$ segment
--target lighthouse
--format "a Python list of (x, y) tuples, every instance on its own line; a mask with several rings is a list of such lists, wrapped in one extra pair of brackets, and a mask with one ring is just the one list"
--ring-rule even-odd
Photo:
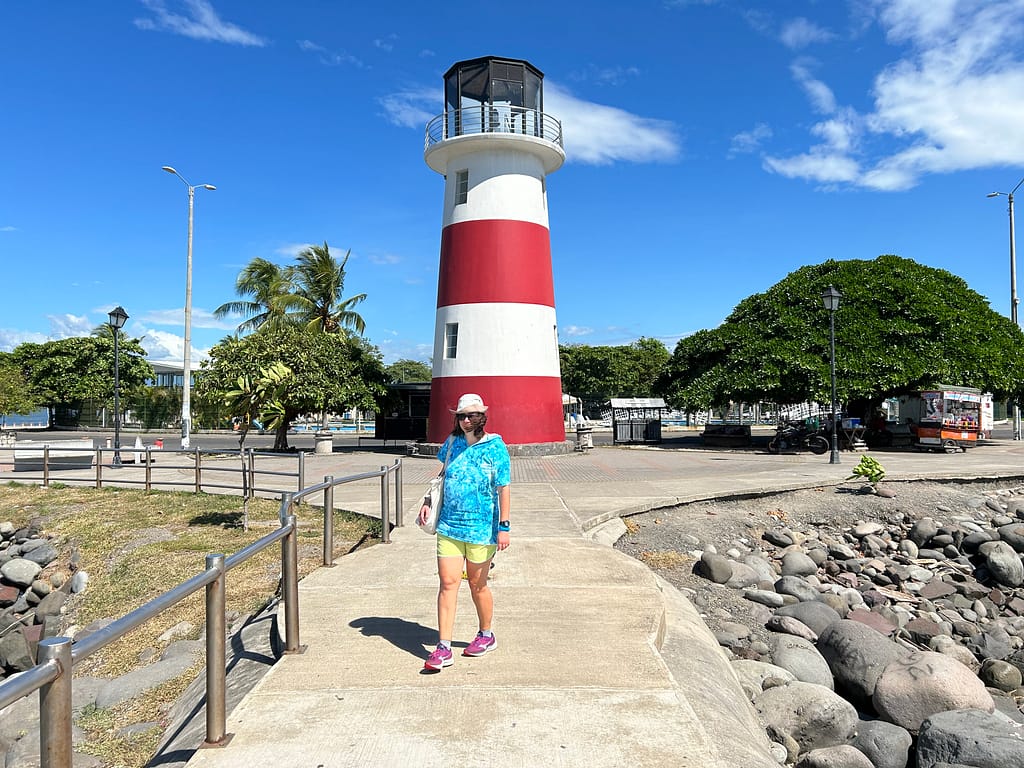
[(462, 393), (478, 393), (488, 406), (488, 430), (500, 433), (508, 444), (562, 443), (565, 439), (545, 176), (559, 169), (565, 160), (560, 122), (543, 110), (543, 73), (524, 60), (484, 57), (455, 63), (444, 76), (445, 111), (427, 123), (424, 157), (428, 166), (445, 178), (428, 439), (440, 443), (452, 429), (452, 410)]

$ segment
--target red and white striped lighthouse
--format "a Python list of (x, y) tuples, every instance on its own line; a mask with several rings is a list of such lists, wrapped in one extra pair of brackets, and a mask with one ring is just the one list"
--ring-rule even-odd
[(565, 438), (545, 178), (565, 162), (560, 122), (543, 112), (543, 74), (525, 60), (486, 57), (455, 63), (445, 75), (445, 112), (427, 124), (425, 160), (430, 168), (446, 177), (441, 245), (428, 440), (440, 443), (453, 427), (451, 411), (462, 393), (480, 394), (490, 408), (488, 429), (500, 433), (508, 444), (563, 442)]

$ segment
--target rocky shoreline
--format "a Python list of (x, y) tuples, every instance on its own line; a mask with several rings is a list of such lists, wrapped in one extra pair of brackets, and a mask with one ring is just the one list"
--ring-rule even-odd
[[(1024, 488), (944, 488), (920, 505), (907, 504), (911, 485), (881, 486), (889, 498), (864, 495), (871, 487), (806, 491), (817, 511), (792, 515), (799, 502), (780, 498), (735, 503), (732, 510), (696, 505), (670, 512), (648, 513), (626, 522), (629, 532), (616, 547), (647, 562), (683, 591), (703, 615), (727, 654), (769, 737), (777, 761), (803, 768), (1008, 768), (1024, 762)], [(856, 517), (859, 505), (871, 513)]]

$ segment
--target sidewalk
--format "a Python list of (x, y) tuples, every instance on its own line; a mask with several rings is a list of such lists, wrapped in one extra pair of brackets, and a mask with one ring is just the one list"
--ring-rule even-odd
[[(404, 460), (406, 526), (392, 532), (393, 543), (357, 552), (307, 577), (300, 586), (300, 634), (304, 653), (283, 657), (228, 717), (228, 745), (198, 750), (187, 765), (206, 768), (390, 766), (673, 766), (688, 768), (766, 768), (776, 765), (768, 754), (766, 738), (714, 638), (683, 596), (637, 561), (586, 538), (584, 533), (619, 515), (710, 497), (744, 495), (840, 483), (860, 458), (844, 452), (841, 465), (828, 465), (828, 456), (778, 456), (714, 451), (600, 448), (584, 454), (513, 460), (512, 547), (497, 556), (492, 579), (498, 649), (480, 658), (456, 657), (455, 665), (438, 673), (422, 673), (422, 663), (436, 639), (434, 541), (411, 524), (419, 495), (438, 466), (432, 459)], [(959, 455), (875, 452), (891, 479), (1024, 478), (1024, 444), (1003, 441)], [(391, 463), (393, 455), (365, 453), (311, 457), (308, 477), (349, 475)], [(379, 515), (374, 486), (352, 485), (337, 489), (335, 505)], [(467, 587), (461, 593), (455, 638), (457, 655), (477, 631)]]

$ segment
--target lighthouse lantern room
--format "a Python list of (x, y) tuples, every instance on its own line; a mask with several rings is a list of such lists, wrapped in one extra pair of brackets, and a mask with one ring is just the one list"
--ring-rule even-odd
[(427, 123), (425, 160), (429, 167), (444, 176), (445, 183), (428, 440), (440, 443), (453, 427), (452, 409), (462, 393), (478, 393), (488, 405), (488, 430), (500, 433), (508, 444), (560, 443), (565, 441), (545, 176), (559, 168), (565, 160), (560, 123), (543, 110), (543, 74), (525, 60), (486, 57), (455, 63), (445, 75), (445, 112)]

